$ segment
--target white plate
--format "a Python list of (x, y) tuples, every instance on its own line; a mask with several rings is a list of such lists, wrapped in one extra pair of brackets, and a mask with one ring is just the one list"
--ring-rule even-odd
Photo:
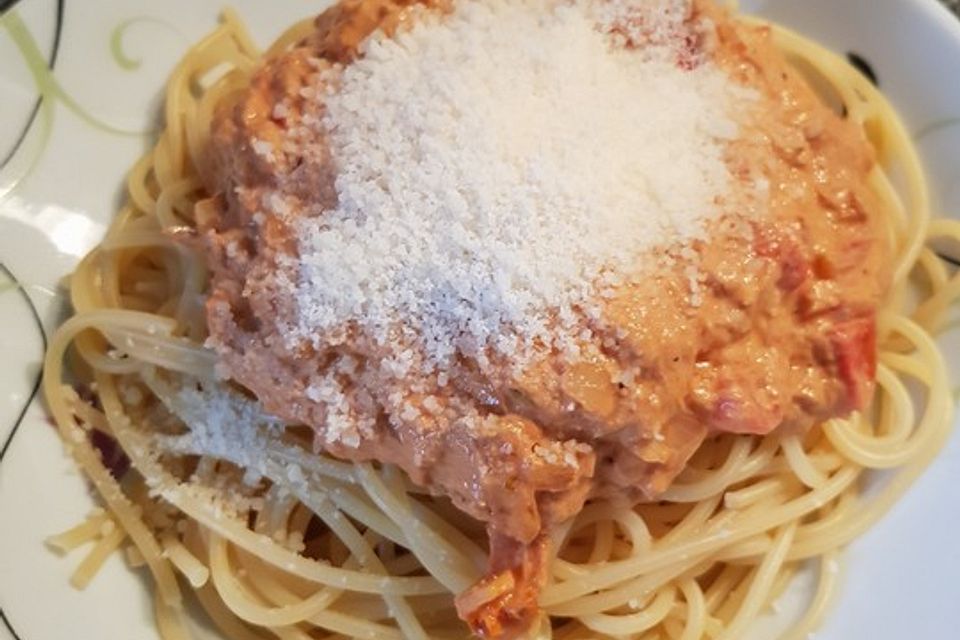
[[(42, 545), (45, 537), (75, 524), (93, 505), (89, 492), (66, 458), (37, 401), (21, 415), (34, 389), (45, 338), (65, 309), (56, 283), (99, 238), (122, 196), (121, 178), (148, 143), (148, 135), (118, 135), (88, 122), (63, 96), (107, 126), (141, 132), (153, 127), (165, 77), (186, 47), (214, 26), (221, 1), (168, 0), (164, 2), (24, 0), (14, 8), (43, 59), (55, 61), (55, 78), (63, 94), (49, 94), (38, 107), (38, 88), (13, 38), (17, 24), (7, 15), (0, 26), (0, 164), (17, 148), (0, 171), (0, 261), (24, 286), (23, 292), (0, 286), (0, 482), (0, 640), (65, 640), (79, 637), (106, 640), (156, 640), (147, 585), (114, 556), (84, 594), (67, 587), (67, 579), (78, 558), (57, 558)], [(751, 0), (742, 5), (812, 35), (841, 53), (856, 52), (872, 66), (882, 87), (900, 109), (912, 132), (928, 132), (918, 138), (941, 211), (960, 213), (960, 23), (933, 0)], [(960, 525), (960, 429), (943, 455), (883, 522), (849, 549), (844, 589), (818, 640), (956, 638), (960, 632), (960, 546), (955, 541)], [(259, 41), (266, 43), (297, 18), (316, 12), (326, 3), (232, 1)], [(944, 344), (958, 380), (960, 369), (960, 336), (953, 335)], [(770, 624), (756, 629), (755, 638), (773, 637)], [(804, 598), (802, 583), (793, 590), (794, 599)], [(112, 54), (111, 43), (119, 46), (119, 58)]]

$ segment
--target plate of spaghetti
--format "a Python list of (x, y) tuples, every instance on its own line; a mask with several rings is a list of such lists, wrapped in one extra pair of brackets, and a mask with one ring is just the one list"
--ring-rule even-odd
[(238, 4), (225, 10), (183, 2), (75, 8), (66, 1), (25, 0), (0, 15), (0, 158), (0, 308), (6, 369), (0, 376), (0, 638), (323, 639), (657, 640), (951, 637), (957, 627), (960, 441), (954, 432), (960, 341), (960, 88), (960, 23), (933, 0), (841, 2), (678, 0), (353, 0)]

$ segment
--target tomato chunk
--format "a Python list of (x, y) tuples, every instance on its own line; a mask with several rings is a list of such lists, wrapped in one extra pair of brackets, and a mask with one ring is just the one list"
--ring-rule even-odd
[(494, 638), (505, 640), (526, 637), (536, 621), (539, 610), (537, 599), (540, 589), (546, 578), (546, 563), (549, 553), (549, 539), (543, 535), (528, 546), (495, 534), (491, 536), (491, 573), (457, 597), (456, 604), (459, 616), (467, 622), (475, 635), (482, 638)]
[(843, 383), (846, 393), (842, 405), (843, 409), (848, 411), (864, 409), (872, 396), (876, 371), (876, 322), (874, 314), (839, 323), (830, 332), (829, 336), (835, 359), (838, 376)]

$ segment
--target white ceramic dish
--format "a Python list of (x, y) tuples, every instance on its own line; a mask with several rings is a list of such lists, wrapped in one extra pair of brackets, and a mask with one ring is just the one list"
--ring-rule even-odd
[[(214, 26), (220, 1), (169, 0), (165, 2), (24, 0), (0, 21), (0, 258), (0, 447), (0, 640), (66, 640), (80, 637), (104, 640), (154, 640), (156, 636), (147, 585), (114, 557), (84, 593), (75, 592), (66, 581), (78, 558), (59, 558), (44, 548), (43, 539), (76, 523), (93, 505), (88, 489), (67, 459), (37, 400), (31, 403), (46, 333), (56, 325), (66, 307), (56, 283), (100, 237), (122, 194), (121, 177), (149, 142), (149, 135), (111, 133), (105, 126), (142, 133), (153, 128), (165, 77), (186, 47)], [(854, 52), (869, 62), (885, 91), (902, 112), (923, 153), (940, 210), (960, 214), (960, 22), (933, 0), (744, 0), (744, 9), (779, 20), (843, 53)], [(955, 638), (960, 632), (960, 546), (955, 542), (960, 523), (960, 428), (945, 452), (884, 522), (853, 545), (846, 556), (844, 590), (817, 640)], [(265, 43), (298, 18), (319, 11), (326, 2), (232, 0), (258, 40)], [(960, 335), (956, 331), (942, 342), (957, 381), (960, 377)], [(764, 621), (750, 636), (759, 639), (776, 637), (777, 619)], [(808, 595), (802, 578), (784, 599), (787, 609)], [(41, 68), (32, 75), (23, 53), (54, 66), (53, 76)], [(3, 281), (15, 275), (24, 288), (8, 287)]]

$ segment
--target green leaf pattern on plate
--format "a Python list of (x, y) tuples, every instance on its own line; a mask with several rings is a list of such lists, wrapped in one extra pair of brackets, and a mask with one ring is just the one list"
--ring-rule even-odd
[[(90, 113), (62, 88), (50, 68), (33, 35), (16, 10), (12, 9), (0, 15), (0, 33), (6, 33), (15, 45), (28, 69), (39, 95), (39, 134), (30, 145), (20, 151), (28, 155), (13, 164), (7, 176), (0, 175), (0, 200), (12, 191), (18, 183), (34, 169), (49, 141), (52, 129), (56, 105), (58, 101), (88, 125), (109, 134), (124, 136), (143, 136), (151, 132), (130, 130), (114, 126)], [(118, 47), (114, 52), (118, 64), (125, 68), (128, 63), (139, 64), (123, 55), (122, 48)], [(114, 32), (118, 34), (118, 41), (126, 27), (140, 20), (136, 18), (122, 22)]]

